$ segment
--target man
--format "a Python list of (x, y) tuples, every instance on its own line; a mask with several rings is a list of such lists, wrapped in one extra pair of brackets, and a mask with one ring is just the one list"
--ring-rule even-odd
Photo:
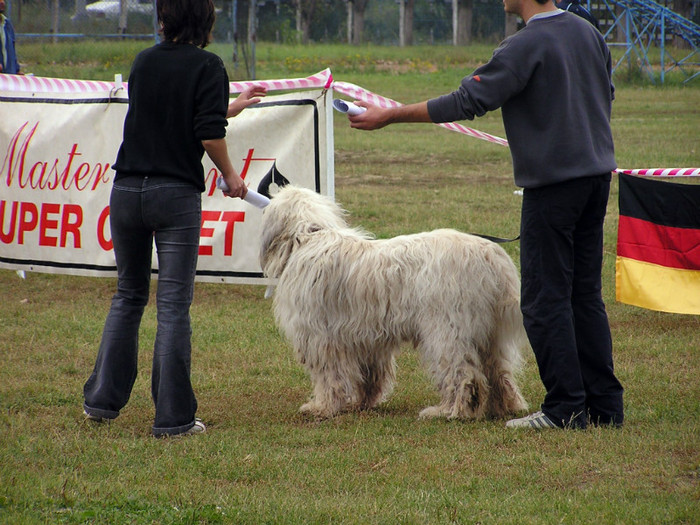
[(0, 65), (0, 73), (11, 74), (20, 74), (20, 67), (17, 58), (15, 48), (15, 36), (14, 29), (9, 19), (5, 15), (6, 4), (5, 0), (0, 0), (0, 46), (1, 50)]
[(460, 87), (453, 93), (423, 102), (395, 108), (383, 108), (359, 102), (368, 111), (349, 118), (353, 128), (369, 130), (400, 122), (446, 122), (473, 118), (500, 107), (513, 161), (515, 184), (524, 188), (521, 222), (521, 265), (522, 281), (521, 304), (525, 327), (547, 392), (539, 412), (507, 422), (506, 427), (545, 428), (585, 428), (588, 423), (619, 426), (623, 424), (622, 387), (614, 374), (610, 330), (601, 291), (603, 225), (612, 171), (616, 166), (609, 119), (614, 91), (611, 80), (611, 61), (609, 51), (599, 31), (578, 16), (558, 10), (550, 0), (504, 0), (505, 12), (521, 16), (527, 26), (497, 47), (490, 61), (462, 80)]

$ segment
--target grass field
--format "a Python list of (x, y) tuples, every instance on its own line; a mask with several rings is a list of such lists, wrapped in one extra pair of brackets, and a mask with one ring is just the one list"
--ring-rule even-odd
[[(308, 379), (275, 327), (262, 287), (197, 283), (193, 308), (193, 381), (208, 434), (186, 439), (157, 440), (151, 437), (150, 363), (155, 329), (155, 307), (149, 305), (142, 325), (139, 373), (129, 405), (111, 425), (95, 427), (81, 418), (82, 386), (91, 371), (115, 281), (34, 273), (21, 280), (13, 271), (0, 270), (0, 523), (17, 524), (200, 524), (331, 524), (470, 524), (700, 524), (700, 317), (651, 312), (614, 301), (614, 269), (617, 217), (617, 183), (613, 185), (606, 225), (604, 293), (612, 325), (617, 373), (626, 389), (626, 426), (619, 430), (603, 429), (569, 432), (506, 431), (502, 421), (455, 422), (416, 420), (419, 410), (437, 400), (414, 351), (408, 345), (399, 357), (398, 383), (392, 398), (378, 409), (315, 422), (296, 413), (310, 392)], [(520, 202), (513, 184), (508, 150), (429, 125), (403, 125), (372, 133), (351, 131), (344, 119), (335, 120), (336, 198), (351, 212), (350, 221), (384, 237), (442, 227), (506, 236), (517, 234)], [(330, 66), (336, 79), (351, 82), (402, 102), (414, 102), (452, 89), (463, 75), (490, 55), (491, 48), (360, 48), (336, 47), (282, 48), (259, 45), (258, 78), (305, 76)], [(655, 87), (619, 82), (612, 120), (619, 166), (627, 168), (700, 166), (700, 83), (696, 85)], [(38, 75), (111, 80), (115, 72), (127, 74), (132, 55), (146, 43), (98, 44), (91, 46), (32, 44), (21, 50), (26, 69)], [(536, 408), (544, 394), (530, 353), (519, 381), (526, 399)], [(499, 113), (469, 124), (477, 129), (504, 136)], [(511, 242), (505, 248), (517, 262), (519, 245)]]

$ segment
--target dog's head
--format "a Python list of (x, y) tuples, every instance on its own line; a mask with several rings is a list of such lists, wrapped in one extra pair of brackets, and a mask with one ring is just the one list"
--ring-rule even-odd
[(302, 245), (310, 236), (321, 231), (342, 229), (348, 227), (345, 218), (346, 212), (330, 198), (321, 195), (309, 189), (291, 185), (282, 188), (277, 194), (273, 196), (269, 205), (264, 208), (262, 219), (262, 233), (260, 257), (260, 264), (266, 276), (273, 278), (279, 277), (284, 269), (290, 256), (295, 248)]

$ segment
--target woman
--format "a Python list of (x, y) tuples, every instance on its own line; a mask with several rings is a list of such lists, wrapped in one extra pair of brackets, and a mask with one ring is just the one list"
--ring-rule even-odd
[(191, 332), (189, 310), (192, 301), (201, 223), (201, 194), (206, 188), (201, 160), (205, 151), (222, 174), (229, 188), (225, 196), (243, 198), (247, 191), (245, 184), (231, 164), (224, 136), (228, 117), (233, 117), (265, 95), (265, 89), (257, 86), (247, 90), (229, 105), (229, 80), (221, 58), (203, 49), (208, 45), (215, 17), (213, 0), (158, 0), (156, 9), (164, 41), (136, 55), (129, 78), (129, 106), (124, 125), (123, 139), (114, 168), (116, 172), (110, 202), (110, 222), (118, 275), (117, 289), (105, 324), (94, 370), (84, 387), (84, 413), (89, 420), (103, 422), (116, 418), (128, 400), (136, 377), (139, 324), (149, 296), (152, 244), (155, 238), (158, 259), (157, 326), (152, 369), (152, 395), (155, 406), (155, 419), (152, 431), (155, 436), (201, 434), (207, 428), (195, 415), (198, 405), (190, 382)]

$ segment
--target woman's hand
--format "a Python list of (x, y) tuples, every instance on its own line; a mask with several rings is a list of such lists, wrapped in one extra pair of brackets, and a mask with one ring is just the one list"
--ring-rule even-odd
[(222, 175), (228, 187), (228, 191), (223, 191), (225, 196), (232, 197), (244, 198), (247, 192), (247, 188), (243, 180), (233, 166), (229, 158), (227, 146), (225, 138), (217, 139), (203, 140), (202, 144), (207, 154)]
[(223, 191), (224, 195), (235, 198), (236, 197), (243, 199), (247, 193), (248, 189), (244, 181), (236, 172), (224, 175), (224, 179), (228, 187), (228, 191)]
[(227, 112), (227, 118), (232, 118), (238, 115), (246, 108), (260, 102), (261, 98), (265, 96), (267, 92), (267, 88), (259, 85), (251, 85), (242, 91), (235, 100), (234, 100), (229, 104)]

